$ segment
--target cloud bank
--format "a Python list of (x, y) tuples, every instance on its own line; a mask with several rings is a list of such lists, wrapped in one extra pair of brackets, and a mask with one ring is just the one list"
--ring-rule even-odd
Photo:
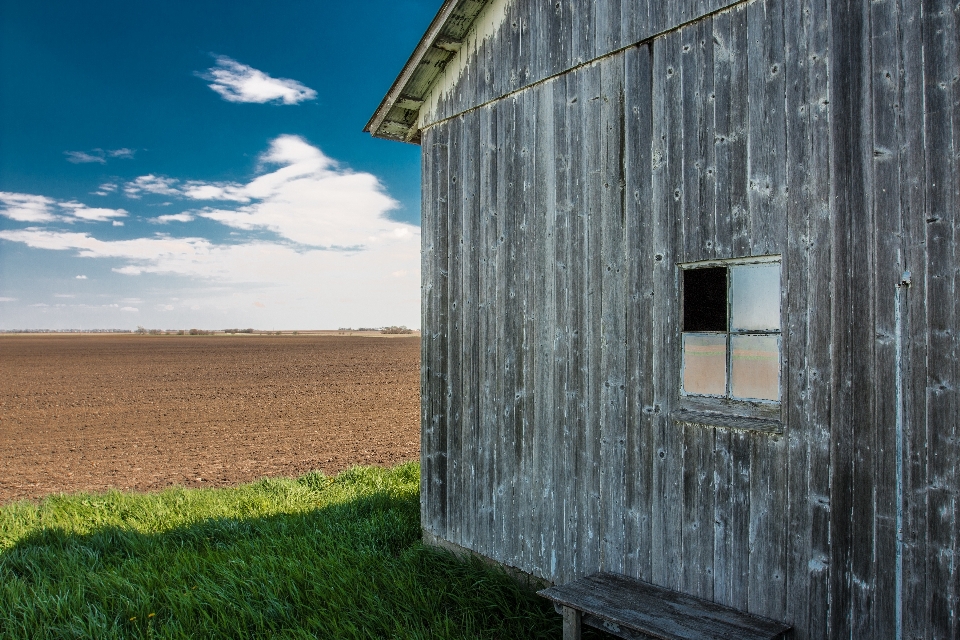
[[(28, 224), (21, 228), (0, 230), (0, 239), (40, 250), (66, 252), (78, 258), (103, 261), (108, 269), (123, 276), (161, 278), (149, 287), (167, 286), (194, 293), (175, 303), (175, 309), (194, 318), (209, 312), (252, 326), (332, 328), (338, 326), (393, 324), (419, 325), (420, 227), (390, 219), (387, 214), (398, 205), (372, 174), (348, 170), (300, 137), (287, 135), (274, 139), (259, 159), (259, 172), (246, 182), (212, 182), (147, 174), (118, 187), (130, 198), (143, 199), (148, 211), (152, 200), (174, 200), (174, 212), (145, 220), (159, 224), (176, 223), (183, 237), (161, 232), (119, 239), (91, 231), (63, 228), (59, 223), (127, 215), (124, 210), (94, 209), (75, 201), (64, 202), (33, 194), (0, 193), (0, 215)], [(232, 229), (226, 241), (212, 241), (202, 229), (210, 229), (210, 220)], [(139, 308), (141, 313), (169, 312), (170, 300), (151, 299)]]
[(210, 82), (209, 87), (220, 95), (225, 101), (241, 103), (266, 103), (271, 102), (292, 105), (316, 98), (318, 92), (292, 79), (274, 78), (263, 72), (238, 62), (226, 56), (216, 56), (216, 65), (201, 73), (196, 73), (199, 77)]

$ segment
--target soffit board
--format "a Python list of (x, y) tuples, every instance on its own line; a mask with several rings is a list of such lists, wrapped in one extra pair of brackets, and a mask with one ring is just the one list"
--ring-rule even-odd
[(489, 0), (445, 0), (417, 47), (364, 129), (376, 137), (407, 142), (419, 143), (419, 129), (417, 125), (420, 108), (449, 61), (455, 56), (478, 16)]

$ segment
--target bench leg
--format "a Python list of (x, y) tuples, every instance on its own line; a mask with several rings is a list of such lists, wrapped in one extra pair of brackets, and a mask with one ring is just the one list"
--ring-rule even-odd
[(563, 640), (581, 640), (581, 612), (574, 608), (563, 606)]

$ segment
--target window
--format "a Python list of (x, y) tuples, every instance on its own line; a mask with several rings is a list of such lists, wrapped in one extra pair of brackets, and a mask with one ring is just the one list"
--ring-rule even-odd
[(781, 392), (781, 356), (782, 344), (780, 311), (781, 289), (780, 260), (778, 256), (682, 265), (682, 318), (680, 390), (682, 407), (753, 417), (772, 417), (779, 404)]

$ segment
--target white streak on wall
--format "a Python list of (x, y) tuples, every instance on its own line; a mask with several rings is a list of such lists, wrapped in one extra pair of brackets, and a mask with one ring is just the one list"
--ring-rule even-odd
[(903, 381), (904, 377), (903, 356), (903, 320), (905, 304), (904, 298), (910, 284), (910, 272), (906, 270), (896, 288), (895, 301), (895, 342), (896, 352), (895, 359), (896, 411), (895, 415), (896, 425), (896, 521), (895, 602), (896, 640), (903, 638), (903, 565), (904, 521), (903, 504), (904, 490), (903, 485), (904, 465), (904, 396)]
[(449, 61), (432, 88), (419, 112), (417, 128), (422, 129), (434, 122), (440, 101), (455, 92), (468, 65), (472, 64), (481, 45), (498, 34), (502, 26), (507, 20), (509, 7), (515, 0), (491, 0), (482, 10), (459, 50)]

